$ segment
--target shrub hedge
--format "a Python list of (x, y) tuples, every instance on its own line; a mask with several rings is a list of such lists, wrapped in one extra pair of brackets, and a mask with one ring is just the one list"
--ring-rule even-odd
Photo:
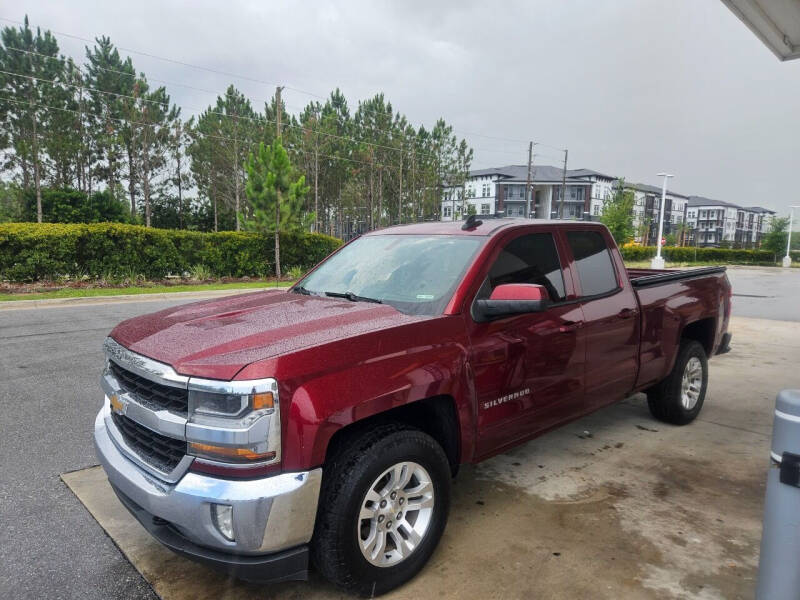
[[(686, 247), (667, 247), (662, 248), (662, 256), (669, 262), (710, 262), (722, 264), (738, 264), (773, 265), (781, 260), (783, 255), (776, 256), (772, 251), (762, 250), (728, 249), (708, 247), (704, 248)], [(647, 260), (655, 256), (657, 247), (633, 246), (625, 246), (621, 249), (623, 257), (627, 260)], [(792, 251), (791, 255), (794, 261), (800, 260), (800, 251)]]
[[(93, 277), (140, 274), (149, 279), (158, 279), (170, 274), (182, 274), (194, 265), (203, 264), (218, 276), (264, 276), (274, 273), (274, 237), (248, 232), (230, 232), (208, 233), (158, 229), (115, 223), (77, 224), (54, 224), (10, 223), (0, 225), (0, 278), (15, 281), (29, 281), (53, 278), (63, 275), (87, 275)], [(339, 246), (342, 241), (326, 235), (305, 233), (288, 234), (281, 235), (281, 262), (285, 270), (293, 266), (309, 267), (317, 263)]]

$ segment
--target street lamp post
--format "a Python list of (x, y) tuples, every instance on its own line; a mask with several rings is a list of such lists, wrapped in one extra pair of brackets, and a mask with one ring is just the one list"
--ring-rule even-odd
[(665, 265), (664, 260), (661, 255), (663, 228), (667, 183), (668, 178), (672, 177), (675, 175), (664, 173), (659, 173), (658, 176), (663, 177), (662, 190), (658, 230), (657, 243), (657, 255), (651, 260), (651, 269), (663, 269)]
[(790, 267), (792, 262), (790, 254), (791, 246), (791, 241), (793, 222), (793, 210), (796, 208), (800, 208), (800, 205), (794, 205), (790, 207), (790, 216), (788, 230), (786, 255), (783, 259), (782, 264), (783, 267)]

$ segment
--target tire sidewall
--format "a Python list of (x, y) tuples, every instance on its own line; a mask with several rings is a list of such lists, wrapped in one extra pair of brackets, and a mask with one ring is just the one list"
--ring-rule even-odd
[[(430, 558), (446, 525), (450, 499), (450, 474), (449, 465), (443, 452), (436, 442), (425, 434), (415, 431), (404, 431), (388, 436), (373, 449), (380, 459), (363, 463), (354, 469), (353, 478), (345, 492), (347, 499), (342, 522), (337, 527), (339, 538), (342, 542), (342, 552), (354, 578), (361, 583), (367, 582), (369, 589), (361, 589), (362, 593), (382, 593), (400, 585), (415, 575)], [(431, 478), (434, 491), (434, 507), (430, 525), (421, 543), (408, 558), (395, 565), (387, 567), (378, 567), (368, 562), (361, 552), (357, 531), (357, 518), (366, 492), (379, 476), (393, 465), (403, 461), (416, 462), (425, 468)]]
[[(669, 394), (674, 404), (673, 408), (680, 417), (681, 421), (687, 423), (695, 419), (702, 409), (708, 386), (708, 362), (706, 354), (701, 344), (695, 341), (686, 345), (682, 350), (679, 356), (670, 386)], [(693, 357), (698, 358), (701, 364), (702, 370), (702, 385), (699, 397), (694, 407), (689, 410), (685, 409), (682, 403), (682, 379), (686, 366), (689, 361)]]

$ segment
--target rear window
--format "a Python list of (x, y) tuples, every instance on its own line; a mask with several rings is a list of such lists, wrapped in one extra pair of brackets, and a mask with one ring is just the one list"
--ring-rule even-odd
[(573, 231), (567, 233), (567, 239), (576, 264), (581, 290), (583, 296), (590, 296), (608, 293), (618, 288), (618, 284), (610, 253), (604, 238), (598, 231)]

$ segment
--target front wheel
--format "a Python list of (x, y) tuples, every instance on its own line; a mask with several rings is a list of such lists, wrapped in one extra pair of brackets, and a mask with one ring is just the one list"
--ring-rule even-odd
[(400, 585), (418, 573), (433, 553), (445, 527), (450, 503), (450, 466), (442, 448), (433, 438), (420, 431), (390, 424), (378, 427), (357, 436), (342, 448), (326, 465), (312, 549), (313, 562), (323, 575), (339, 586), (366, 596), (379, 595)]
[(670, 423), (680, 425), (688, 424), (696, 418), (703, 405), (708, 383), (708, 364), (705, 350), (699, 342), (686, 339), (681, 345), (672, 372), (660, 383), (648, 390), (648, 405), (653, 416), (660, 420)]

